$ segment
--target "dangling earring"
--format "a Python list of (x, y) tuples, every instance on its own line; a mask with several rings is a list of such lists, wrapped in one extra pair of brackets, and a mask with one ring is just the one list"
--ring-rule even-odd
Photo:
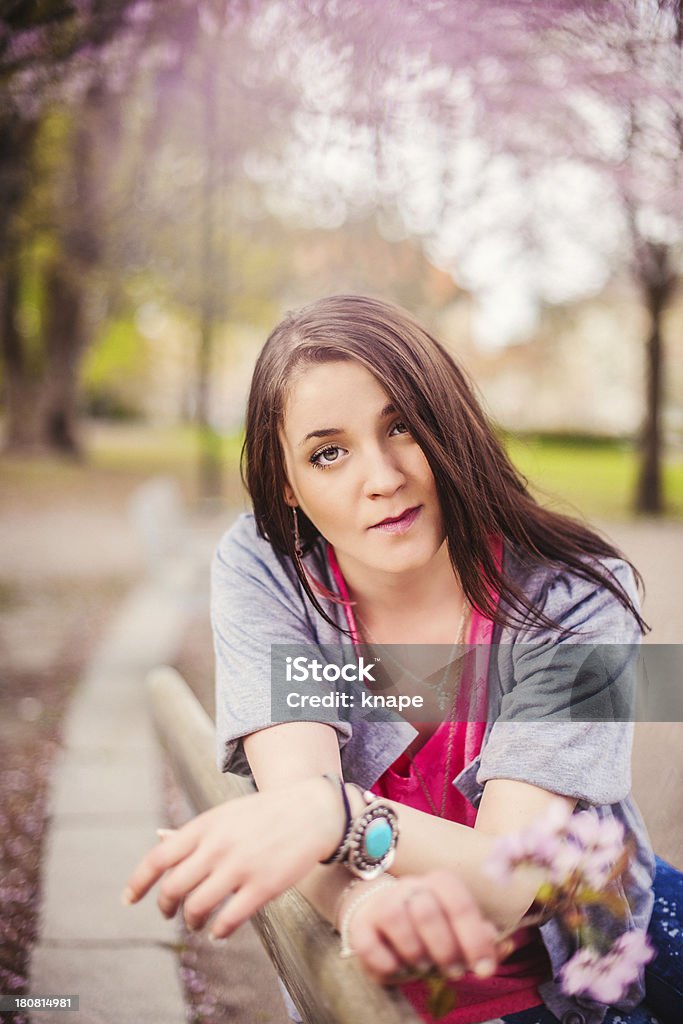
[(297, 558), (301, 560), (302, 552), (299, 529), (297, 507), (292, 507), (293, 521), (293, 529), (295, 553)]

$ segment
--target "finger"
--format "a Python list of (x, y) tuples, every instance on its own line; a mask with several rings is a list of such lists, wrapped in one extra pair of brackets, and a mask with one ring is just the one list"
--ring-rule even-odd
[(349, 944), (362, 966), (373, 979), (381, 983), (400, 972), (402, 965), (400, 958), (376, 930), (367, 926), (359, 927), (354, 931), (352, 922), (349, 937)]
[(385, 942), (396, 954), (403, 965), (413, 966), (418, 965), (426, 967), (429, 959), (428, 950), (412, 919), (407, 906), (407, 902), (411, 897), (410, 893), (407, 898), (403, 893), (392, 894), (394, 900), (386, 904), (379, 915), (375, 917), (374, 925), (380, 935)]
[(237, 880), (234, 894), (229, 899), (225, 907), (220, 910), (211, 926), (211, 937), (218, 939), (227, 937), (238, 927), (247, 920), (276, 894), (259, 883), (249, 882), (242, 884)]
[(203, 927), (211, 915), (228, 897), (232, 896), (235, 886), (235, 877), (233, 872), (224, 869), (220, 873), (215, 871), (206, 877), (185, 900), (183, 914), (188, 927), (195, 930)]
[(460, 958), (465, 966), (481, 977), (488, 977), (494, 973), (499, 958), (496, 942), (498, 934), (493, 924), (484, 918), (480, 909), (462, 882), (450, 872), (437, 872), (433, 879), (435, 888), (460, 948)]
[(406, 911), (426, 951), (427, 959), (444, 969), (460, 963), (462, 956), (461, 946), (454, 932), (448, 917), (436, 894), (427, 887), (418, 887), (405, 900)]
[(174, 836), (168, 837), (164, 842), (157, 844), (139, 863), (129, 877), (122, 895), (123, 903), (134, 903), (144, 896), (162, 875), (166, 871), (191, 853), (196, 843), (196, 838), (193, 832), (181, 828)]
[(206, 878), (210, 871), (210, 865), (204, 852), (197, 850), (190, 856), (179, 863), (174, 869), (167, 872), (160, 885), (157, 900), (159, 908), (163, 915), (169, 918), (174, 916), (179, 906), (188, 894)]

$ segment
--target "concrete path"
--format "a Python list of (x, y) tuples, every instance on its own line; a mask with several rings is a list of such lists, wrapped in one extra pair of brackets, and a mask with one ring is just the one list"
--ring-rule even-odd
[[(93, 1024), (121, 1024), (124, 1020), (144, 1024), (183, 1024), (186, 1018), (175, 948), (177, 937), (175, 922), (163, 919), (154, 900), (143, 901), (133, 912), (119, 901), (124, 882), (143, 852), (156, 841), (155, 829), (161, 825), (161, 761), (144, 702), (143, 679), (152, 667), (173, 660), (198, 593), (203, 591), (212, 538), (205, 544), (193, 543), (131, 592), (96, 652), (67, 715), (63, 736), (64, 751), (55, 769), (49, 834), (43, 869), (43, 908), (39, 942), (32, 952), (30, 995), (79, 995), (80, 1020)], [(40, 1024), (65, 1024), (64, 1012), (40, 1011)]]

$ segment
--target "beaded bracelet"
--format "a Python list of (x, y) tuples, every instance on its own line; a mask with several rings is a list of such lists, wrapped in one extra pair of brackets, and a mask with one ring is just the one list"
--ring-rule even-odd
[(327, 865), (340, 860), (343, 858), (347, 843), (352, 827), (352, 818), (350, 805), (344, 782), (339, 775), (332, 773), (326, 773), (322, 776), (329, 781), (333, 786), (337, 786), (340, 790), (343, 802), (345, 814), (345, 823), (341, 841), (331, 855), (318, 863)]
[(340, 789), (344, 805), (345, 815), (344, 831), (340, 843), (330, 856), (319, 862), (324, 865), (342, 862), (349, 872), (364, 880), (371, 880), (386, 871), (393, 863), (399, 832), (397, 816), (391, 807), (372, 793), (352, 783), (360, 792), (366, 805), (365, 810), (353, 820), (345, 783), (339, 775), (326, 772), (325, 778)]
[(349, 940), (349, 931), (352, 918), (356, 910), (372, 895), (381, 889), (393, 884), (396, 880), (391, 875), (387, 875), (378, 880), (376, 884), (358, 894), (350, 903), (346, 909), (340, 924), (339, 929), (341, 944), (340, 953), (340, 957), (346, 959), (354, 956), (356, 952), (350, 947)]
[(363, 880), (357, 877), (355, 877), (348, 882), (343, 888), (336, 900), (332, 914), (332, 923), (335, 930), (339, 931), (338, 923), (339, 913), (343, 902), (346, 896), (354, 889), (363, 884)]

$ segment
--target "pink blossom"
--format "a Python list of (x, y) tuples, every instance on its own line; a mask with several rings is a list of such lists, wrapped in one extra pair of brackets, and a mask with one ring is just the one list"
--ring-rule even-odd
[(624, 831), (622, 824), (614, 819), (599, 819), (596, 814), (585, 811), (574, 815), (568, 825), (567, 838), (573, 841), (583, 851), (580, 870), (586, 884), (597, 889), (604, 887), (614, 864), (617, 862), (623, 851)]
[(586, 886), (599, 890), (607, 883), (611, 870), (623, 851), (624, 830), (620, 822), (612, 819), (600, 820), (595, 813), (584, 811), (574, 815), (563, 800), (555, 800), (548, 807), (544, 816), (519, 833), (499, 838), (493, 848), (485, 869), (489, 875), (501, 883), (507, 881), (515, 868), (525, 863), (545, 870), (549, 881), (561, 887), (573, 875), (578, 875)]
[(603, 957), (595, 949), (587, 948), (580, 949), (564, 966), (561, 973), (561, 987), (567, 995), (585, 994), (606, 1005), (618, 1003), (630, 986), (638, 977), (642, 967), (654, 957), (654, 951), (645, 933), (641, 931), (635, 931), (621, 935)]
[(603, 850), (611, 854), (616, 852), (618, 857), (623, 845), (624, 833), (623, 825), (615, 819), (607, 819), (600, 820), (595, 814), (586, 811), (573, 815), (568, 824), (568, 835), (587, 849)]
[(547, 869), (555, 881), (564, 881), (565, 874), (557, 880), (552, 869), (563, 849), (562, 838), (572, 813), (563, 800), (553, 800), (549, 805), (544, 816), (522, 831), (499, 837), (495, 842), (484, 868), (488, 875), (502, 883), (508, 880), (515, 868), (523, 864), (537, 866)]
[(582, 851), (574, 844), (567, 842), (562, 844), (558, 842), (558, 847), (554, 857), (548, 864), (549, 876), (551, 881), (560, 886), (566, 882), (572, 874), (583, 867), (583, 858)]

